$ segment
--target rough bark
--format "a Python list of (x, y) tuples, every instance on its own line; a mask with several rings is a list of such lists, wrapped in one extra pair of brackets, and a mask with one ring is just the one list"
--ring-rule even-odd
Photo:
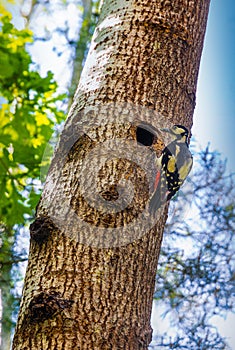
[(1, 316), (0, 325), (0, 350), (10, 350), (11, 344), (11, 339), (12, 329), (14, 325), (12, 318), (14, 307), (16, 303), (15, 298), (12, 294), (12, 287), (13, 283), (12, 268), (15, 261), (17, 264), (17, 259), (14, 255), (14, 235), (11, 228), (10, 228), (2, 224), (0, 226), (0, 291), (0, 318)]
[(0, 350), (10, 350), (11, 342), (11, 331), (13, 324), (11, 320), (13, 309), (13, 297), (11, 293), (11, 283), (12, 279), (11, 274), (12, 265), (10, 264), (4, 264), (1, 268), (1, 288), (0, 292), (1, 298), (1, 321), (0, 325), (1, 329), (1, 337)]
[(51, 165), (40, 202), (37, 208), (36, 220), (31, 226), (31, 239), (29, 261), (26, 275), (22, 302), (13, 345), (13, 350), (32, 349), (90, 349), (128, 349), (132, 350), (146, 349), (151, 340), (150, 318), (156, 271), (163, 230), (168, 208), (162, 208), (153, 222), (148, 215), (148, 200), (153, 188), (154, 168), (154, 147), (139, 146), (136, 141), (137, 126), (144, 125), (155, 132), (153, 146), (161, 144), (161, 136), (157, 129), (165, 124), (178, 123), (191, 127), (195, 101), (196, 85), (209, 5), (209, 0), (133, 1), (108, 0), (104, 2), (100, 18), (74, 100)]

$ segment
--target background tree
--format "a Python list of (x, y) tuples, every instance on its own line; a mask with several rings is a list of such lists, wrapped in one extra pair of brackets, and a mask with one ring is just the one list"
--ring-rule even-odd
[[(160, 305), (164, 303), (166, 312), (170, 315), (171, 325), (174, 330), (171, 335), (167, 334), (163, 337), (157, 336), (154, 343), (162, 347), (173, 349), (195, 348), (206, 349), (226, 349), (230, 348), (213, 324), (213, 318), (217, 315), (224, 317), (229, 310), (234, 311), (234, 266), (235, 260), (234, 255), (235, 219), (234, 178), (230, 175), (226, 175), (226, 163), (220, 160), (218, 153), (210, 152), (209, 147), (194, 157), (195, 165), (195, 170), (191, 178), (193, 188), (188, 187), (180, 200), (176, 204), (174, 210), (174, 221), (168, 223), (165, 228), (165, 236), (158, 268), (157, 281), (157, 287), (155, 297)], [(190, 209), (182, 219), (182, 214), (190, 205)], [(188, 204), (188, 200), (192, 199), (192, 188), (193, 190), (193, 205)]]
[[(49, 2), (39, 1), (30, 2), (30, 5), (28, 1), (22, 1), (21, 12), (26, 21), (29, 28), (33, 28), (35, 41), (52, 42), (53, 49), (61, 59), (61, 62), (66, 62), (67, 72), (67, 78), (66, 83), (69, 96), (68, 107), (70, 107), (77, 85), (88, 50), (91, 38), (99, 16), (99, 0), (82, 0)], [(74, 20), (72, 21), (66, 17), (65, 12), (69, 13), (69, 8), (72, 8)], [(60, 23), (53, 20), (53, 15), (55, 14), (61, 18)], [(39, 14), (44, 13), (43, 17)], [(48, 23), (54, 23), (52, 24), (48, 26)]]
[[(202, 48), (203, 31), (200, 32), (195, 29), (195, 24), (199, 22), (190, 23), (186, 30), (186, 33), (179, 28), (176, 30), (172, 22), (172, 30), (169, 31), (168, 24), (164, 20), (159, 22), (159, 17), (156, 15), (155, 20), (157, 25), (157, 29), (155, 27), (150, 31), (147, 23), (149, 22), (148, 13), (158, 13), (158, 10), (162, 11), (160, 6), (159, 9), (151, 9), (151, 11), (146, 11), (145, 16), (143, 17), (143, 9), (136, 7), (137, 11), (134, 16), (130, 19), (133, 20), (135, 18), (136, 21), (135, 24), (139, 24), (140, 33), (142, 33), (139, 39), (136, 33), (136, 27), (132, 27), (133, 32), (130, 35), (127, 35), (128, 31), (126, 32), (126, 26), (118, 28), (121, 34), (127, 33), (124, 35), (125, 40), (122, 41), (122, 44), (125, 45), (125, 40), (127, 41), (128, 44), (132, 44), (127, 39), (135, 37), (144, 46), (144, 57), (141, 57), (139, 68), (135, 65), (133, 66), (133, 62), (130, 62), (130, 67), (134, 67), (136, 69), (136, 78), (138, 78), (138, 72), (143, 72), (149, 78), (156, 76), (156, 72), (152, 72), (153, 66), (150, 64), (146, 72), (140, 68), (146, 67), (144, 58), (146, 54), (146, 57), (153, 57), (150, 54), (154, 50), (156, 56), (159, 58), (159, 54), (162, 53), (162, 56), (164, 63), (161, 60), (156, 59), (156, 69), (160, 80), (162, 74), (163, 79), (171, 84), (167, 87), (170, 88), (170, 91), (167, 89), (169, 97), (172, 97), (175, 104), (167, 104), (165, 98), (154, 99), (155, 94), (151, 95), (151, 91), (157, 91), (157, 93), (160, 93), (162, 88), (164, 90), (163, 86), (161, 84), (154, 86), (150, 84), (149, 95), (143, 95), (143, 91), (145, 91), (142, 85), (144, 80), (141, 79), (136, 81), (140, 83), (140, 85), (135, 85), (135, 91), (130, 90), (130, 81), (127, 78), (130, 78), (130, 76), (126, 75), (126, 78), (122, 69), (123, 65), (120, 65), (120, 71), (117, 69), (117, 72), (114, 73), (112, 70), (112, 67), (119, 68), (112, 62), (108, 63), (111, 65), (106, 67), (111, 73), (104, 76), (96, 76), (96, 80), (94, 80), (99, 82), (103, 80), (110, 83), (102, 86), (99, 94), (96, 95), (96, 99), (94, 100), (94, 95), (89, 93), (89, 89), (95, 88), (92, 86), (92, 77), (94, 79), (93, 75), (87, 75), (91, 80), (88, 79), (85, 81), (82, 79), (80, 87), (84, 91), (76, 96), (76, 104), (72, 107), (72, 115), (74, 112), (75, 118), (77, 113), (83, 107), (82, 97), (86, 101), (86, 106), (91, 106), (98, 101), (107, 102), (106, 98), (108, 98), (110, 101), (115, 101), (115, 95), (118, 101), (120, 96), (122, 101), (129, 101), (140, 103), (144, 106), (146, 102), (148, 107), (152, 105), (162, 113), (163, 110), (168, 112), (167, 114), (170, 117), (177, 115), (177, 112), (183, 116), (181, 121), (183, 124), (190, 124), (187, 118), (192, 112), (194, 107), (194, 94), (195, 94), (197, 71), (198, 70), (199, 60), (197, 55), (200, 56), (201, 48)], [(127, 249), (130, 257), (136, 261), (135, 258), (151, 248), (152, 251), (157, 249), (159, 251), (159, 239), (161, 235), (156, 238), (156, 235), (153, 235), (154, 232), (152, 231), (149, 232), (149, 236), (129, 245), (123, 249), (119, 247), (117, 250), (112, 249), (107, 256), (107, 251), (81, 247), (81, 245), (75, 245), (73, 253), (77, 252), (77, 254), (71, 254), (71, 246), (74, 246), (69, 244), (66, 236), (60, 236), (64, 247), (67, 247), (64, 252), (67, 256), (63, 254), (65, 259), (67, 257), (69, 259), (66, 262), (71, 263), (71, 259), (73, 255), (74, 263), (76, 259), (76, 265), (81, 267), (85, 265), (78, 264), (83, 261), (85, 264), (88, 263), (88, 269), (86, 272), (83, 287), (79, 286), (77, 292), (83, 293), (87, 298), (90, 295), (86, 293), (86, 282), (94, 292), (97, 293), (97, 300), (91, 295), (90, 303), (87, 304), (91, 305), (98, 300), (102, 301), (101, 295), (99, 294), (100, 284), (104, 287), (104, 280), (97, 276), (102, 276), (102, 267), (107, 266), (107, 258), (109, 263), (111, 264), (111, 260), (113, 261), (113, 258), (119, 268), (122, 270), (120, 282), (124, 282), (128, 270), (127, 284), (120, 283), (120, 286), (127, 288), (127, 290), (131, 287), (129, 292), (132, 291), (131, 288), (134, 288), (136, 290), (136, 286), (138, 287), (138, 280), (140, 282), (140, 285), (148, 288), (148, 293), (140, 287), (140, 290), (137, 289), (137, 298), (135, 300), (131, 300), (131, 310), (137, 313), (140, 312), (140, 315), (146, 316), (142, 318), (141, 316), (136, 318), (136, 324), (132, 331), (132, 326), (128, 325), (128, 322), (130, 322), (130, 317), (123, 323), (123, 327), (120, 325), (115, 325), (115, 329), (122, 329), (123, 333), (116, 334), (108, 332), (109, 335), (113, 335), (114, 339), (109, 339), (109, 340), (102, 338), (102, 335), (100, 334), (101, 328), (99, 328), (97, 322), (92, 327), (96, 327), (96, 329), (90, 330), (93, 337), (98, 337), (95, 339), (96, 344), (98, 344), (103, 347), (114, 343), (114, 347), (119, 346), (118, 344), (124, 344), (136, 349), (138, 345), (138, 348), (146, 348), (149, 340), (149, 328), (148, 322), (145, 324), (147, 317), (149, 314), (149, 307), (145, 310), (142, 309), (142, 307), (139, 309), (137, 302), (139, 298), (143, 297), (149, 306), (149, 297), (152, 294), (153, 281), (151, 281), (151, 275), (153, 275), (157, 260), (156, 258), (152, 265), (152, 269), (150, 271), (146, 271), (145, 267), (148, 266), (145, 261), (140, 261), (137, 267), (137, 270), (132, 270), (133, 274), (130, 274), (130, 267), (135, 267), (129, 263), (132, 261), (125, 262)], [(60, 342), (60, 322), (62, 316), (62, 321), (66, 314), (71, 313), (69, 319), (72, 322), (73, 317), (76, 315), (76, 308), (79, 305), (80, 301), (73, 298), (72, 299), (70, 294), (74, 291), (67, 290), (66, 284), (62, 283), (66, 281), (53, 282), (47, 290), (41, 289), (48, 276), (44, 273), (33, 277), (41, 276), (43, 280), (45, 278), (44, 282), (41, 280), (35, 280), (33, 290), (29, 291), (27, 284), (32, 282), (32, 268), (35, 263), (37, 264), (33, 256), (34, 254), (31, 255), (31, 260), (29, 262), (28, 274), (26, 278), (25, 301), (19, 320), (14, 346), (22, 346), (24, 341), (27, 342), (30, 338), (31, 343), (30, 346), (36, 346), (38, 340), (33, 339), (31, 335), (36, 334), (34, 332), (35, 329), (40, 332), (44, 332), (44, 334), (50, 335), (50, 342)], [(53, 198), (49, 196), (46, 191), (49, 190), (48, 184), (50, 180), (50, 177), (48, 177), (48, 182), (45, 188), (44, 196), (38, 208), (38, 216), (36, 221), (32, 227), (31, 232), (33, 238), (31, 249), (31, 253), (40, 254), (42, 245), (46, 245), (47, 249), (46, 249), (47, 254), (44, 255), (44, 257), (51, 266), (50, 275), (55, 278), (54, 271), (55, 266), (52, 260), (50, 260), (48, 254), (53, 254), (53, 241), (57, 237), (51, 235), (52, 231), (57, 232), (57, 229), (50, 220), (50, 215), (48, 216), (46, 211), (48, 208), (45, 208), (46, 199), (50, 202), (53, 199), (53, 202), (59, 204), (63, 198), (63, 196), (61, 198), (59, 188), (57, 188), (57, 192), (53, 194), (60, 200), (57, 201), (55, 197)], [(178, 59), (182, 60), (179, 66), (184, 62), (186, 64), (186, 68), (183, 71), (180, 71), (183, 75), (182, 77), (178, 76), (179, 79), (185, 82), (187, 81), (188, 84), (186, 91), (186, 95), (182, 94), (182, 89), (178, 87), (173, 78), (174, 77), (174, 69), (170, 70), (166, 72), (158, 68), (161, 68), (165, 66), (165, 62), (172, 63), (172, 60), (170, 58), (177, 61), (179, 65)], [(200, 8), (200, 4), (197, 5), (195, 4), (195, 8), (188, 7), (189, 13), (191, 10), (191, 19), (195, 19), (194, 14), (201, 15), (202, 16), (200, 23), (202, 23), (202, 28), (204, 28), (208, 8)], [(87, 220), (91, 212), (87, 211), (84, 212), (78, 212), (83, 209), (86, 209), (86, 205), (81, 198), (81, 193), (76, 191), (77, 194), (75, 198), (72, 199), (76, 201), (70, 204), (73, 204), (76, 211), (76, 214), (85, 215), (88, 214)], [(79, 144), (75, 145), (78, 146), (78, 149), (73, 149), (62, 170), (65, 171), (69, 162), (74, 162), (77, 155), (81, 157)], [(72, 146), (71, 139), (66, 140), (66, 132), (63, 133), (62, 140), (59, 147), (59, 152), (70, 151), (70, 148), (67, 149), (63, 148), (65, 144), (63, 141), (68, 141), (69, 144), (68, 146)], [(88, 333), (83, 334), (88, 339), (77, 339), (79, 342), (84, 341), (83, 345), (89, 348), (94, 341), (94, 339), (89, 338), (89, 330)], [(93, 146), (91, 141), (89, 141), (89, 136), (82, 139), (83, 151), (88, 151), (91, 146)], [(167, 45), (165, 46), (163, 44), (169, 44), (170, 46), (175, 47), (176, 53), (173, 57), (168, 57), (169, 51)], [(84, 311), (85, 316), (95, 317), (95, 322), (98, 315), (95, 310), (89, 313), (88, 310), (79, 310)], [(120, 137), (131, 135), (131, 126), (117, 135)], [(197, 69), (193, 69), (196, 74), (189, 74), (189, 70), (187, 70), (187, 65), (196, 64)], [(57, 159), (55, 157), (50, 172), (51, 175), (53, 174), (58, 164), (56, 161), (59, 161), (58, 156)], [(54, 317), (53, 324), (57, 324), (57, 330), (53, 329), (53, 333), (50, 333), (48, 324), (52, 325), (51, 318), (53, 319)], [(146, 188), (145, 187), (138, 187), (141, 188), (140, 193), (135, 193), (137, 198), (142, 195), (144, 199)], [(121, 71), (122, 79), (119, 81), (123, 84), (117, 86), (114, 78), (117, 78)], [(70, 346), (72, 339), (64, 339), (66, 346)], [(104, 12), (107, 15), (109, 13), (110, 8), (108, 4), (106, 8), (104, 7)], [(121, 107), (121, 113), (128, 112), (128, 107)], [(76, 332), (75, 338), (79, 337), (78, 329), (76, 327), (71, 327)], [(106, 327), (113, 331), (112, 325), (105, 321)], [(75, 135), (75, 142), (80, 135), (75, 133), (80, 131), (75, 129), (74, 133)], [(114, 136), (117, 131), (115, 128), (111, 128), (111, 134)], [(113, 34), (112, 30), (108, 27), (106, 35)], [(62, 285), (65, 289), (63, 293), (63, 298), (61, 292), (58, 291)], [(42, 340), (45, 343), (44, 346), (48, 346), (47, 342), (49, 338), (46, 337)], [(141, 173), (137, 174), (137, 185), (140, 178), (142, 178)], [(163, 15), (163, 20), (167, 14), (170, 12), (164, 11), (161, 13)], [(72, 131), (70, 130), (69, 120), (65, 128), (65, 131), (67, 126), (67, 131)], [(99, 223), (96, 212), (94, 222), (96, 224)], [(105, 129), (101, 130), (107, 138), (107, 132), (106, 126)], [(108, 194), (114, 199), (115, 190)], [(149, 46), (149, 42), (157, 44), (157, 47)], [(127, 295), (125, 294), (125, 300), (128, 306), (129, 302)], [(133, 172), (133, 168), (126, 169), (127, 173)], [(133, 219), (135, 216), (134, 210), (129, 217)], [(153, 38), (152, 35), (157, 35), (158, 40), (152, 40)], [(163, 222), (161, 222), (159, 228), (162, 228), (158, 231), (160, 233), (162, 230)], [(112, 310), (113, 303), (105, 310)], [(113, 84), (111, 83), (109, 75), (112, 74)], [(132, 280), (137, 280), (137, 285), (133, 285)], [(115, 300), (116, 303), (118, 301), (117, 305), (122, 306), (119, 300)], [(100, 321), (100, 327), (105, 320), (98, 319)], [(147, 280), (143, 280), (142, 275), (147, 276)], [(41, 267), (46, 268), (45, 260)], [(137, 201), (139, 207), (144, 204)], [(104, 93), (107, 86), (110, 90)], [(110, 281), (113, 281), (112, 274), (110, 275)], [(68, 279), (65, 280), (71, 282), (72, 276)], [(96, 274), (94, 275), (94, 271), (99, 272), (99, 275)], [(177, 28), (176, 18), (171, 19), (176, 21), (175, 25)], [(144, 322), (144, 324), (140, 325), (137, 322)], [(120, 322), (124, 321), (121, 319), (116, 320)], [(145, 39), (149, 39), (143, 42), (143, 36)], [(107, 225), (107, 221), (101, 221)], [(73, 275), (74, 270), (72, 272), (70, 268), (71, 275)], [(111, 322), (114, 322), (111, 314)], [(21, 333), (22, 337), (19, 337), (20, 332), (25, 331)], [(127, 340), (127, 334), (131, 337)], [(117, 298), (116, 289), (114, 294)], [(172, 64), (172, 68), (175, 67), (175, 64)], [(61, 313), (63, 308), (66, 311)], [(139, 46), (135, 46), (133, 48), (139, 48)], [(170, 78), (170, 80), (166, 79), (166, 76)], [(63, 192), (64, 187), (60, 187)], [(132, 317), (132, 322), (136, 317)], [(141, 21), (139, 16), (141, 12)], [(99, 44), (102, 45), (102, 39)], [(118, 46), (121, 43), (117, 41)], [(155, 50), (157, 49), (158, 55), (157, 55)], [(104, 58), (107, 52), (104, 52)], [(65, 176), (62, 182), (66, 180)], [(72, 220), (66, 221), (72, 223)], [(70, 227), (72, 230), (74, 228), (73, 226)], [(169, 35), (173, 31), (173, 35)], [(116, 171), (118, 163), (116, 163)], [(68, 270), (64, 268), (64, 272)], [(68, 298), (64, 298), (68, 294)], [(23, 338), (26, 336), (28, 340)], [(185, 55), (182, 56), (182, 51)], [(86, 82), (86, 87), (83, 85)], [(96, 133), (96, 130), (93, 130), (94, 133)], [(84, 296), (82, 299), (85, 302)], [(30, 335), (27, 332), (32, 332)], [(145, 10), (148, 8), (147, 4)], [(67, 180), (74, 180), (67, 178)], [(77, 232), (70, 232), (69, 234)], [(56, 255), (62, 257), (60, 254)], [(127, 14), (125, 13), (124, 19)], [(102, 264), (106, 261), (105, 265)], [(201, 12), (199, 10), (205, 10)], [(99, 213), (98, 213), (98, 219), (99, 219)], [(59, 227), (61, 232), (61, 226)], [(83, 231), (79, 232), (83, 234)], [(121, 266), (118, 263), (121, 262)], [(30, 323), (31, 327), (28, 327)], [(116, 52), (121, 52), (118, 50)], [(62, 217), (62, 222), (63, 222), (63, 217)], [(96, 73), (99, 73), (99, 70)]]

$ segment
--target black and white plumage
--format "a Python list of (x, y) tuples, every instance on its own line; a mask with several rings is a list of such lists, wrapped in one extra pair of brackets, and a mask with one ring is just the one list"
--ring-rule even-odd
[(193, 163), (192, 156), (189, 150), (188, 145), (188, 131), (186, 127), (179, 125), (175, 125), (170, 129), (163, 129), (161, 130), (171, 134), (173, 141), (166, 146), (163, 150), (160, 160), (160, 170), (157, 172), (156, 177), (153, 195), (150, 200), (150, 204), (149, 208), (152, 215), (154, 215), (161, 205), (170, 200), (176, 193), (184, 182), (190, 171)]

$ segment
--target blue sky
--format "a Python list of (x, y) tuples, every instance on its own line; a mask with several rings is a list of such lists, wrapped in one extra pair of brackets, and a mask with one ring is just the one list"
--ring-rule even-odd
[(194, 122), (193, 133), (201, 145), (205, 146), (209, 141), (213, 150), (215, 149), (222, 153), (222, 156), (227, 158), (228, 162), (228, 170), (235, 171), (235, 148), (234, 144), (235, 140), (235, 0), (211, 0), (210, 10), (203, 52), (200, 69), (197, 93), (197, 104), (194, 116)]
[[(199, 75), (197, 94), (197, 103), (194, 115), (194, 124), (192, 132), (202, 147), (206, 146), (209, 141), (212, 149), (219, 150), (223, 158), (227, 158), (228, 171), (235, 172), (235, 0), (211, 0), (210, 9), (204, 46)], [(229, 314), (226, 321), (218, 317), (214, 320), (223, 335), (228, 337), (230, 346), (235, 350), (235, 334), (234, 330), (235, 322), (235, 315)]]

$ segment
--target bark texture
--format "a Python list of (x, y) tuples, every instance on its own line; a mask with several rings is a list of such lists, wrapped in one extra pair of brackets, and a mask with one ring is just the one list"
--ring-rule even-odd
[(157, 264), (165, 221), (167, 216), (166, 208), (160, 209), (156, 221), (152, 223), (146, 208), (153, 186), (155, 145), (162, 145), (161, 135), (156, 131), (152, 145), (142, 146), (137, 144), (137, 128), (142, 124), (153, 130), (165, 124), (182, 124), (190, 128), (195, 104), (196, 85), (209, 5), (209, 0), (182, 0), (136, 1), (106, 0), (103, 5), (100, 20), (94, 34), (90, 50), (71, 109), (53, 159), (37, 211), (36, 220), (31, 226), (31, 244), (22, 302), (13, 345), (14, 350), (86, 349), (91, 350), (121, 349), (130, 350), (147, 349), (151, 339), (150, 319)]
[(11, 283), (12, 277), (11, 273), (12, 269), (12, 264), (8, 262), (5, 263), (1, 264), (1, 308), (1, 324), (0, 322), (1, 330), (1, 335), (0, 333), (1, 339), (0, 350), (10, 350), (11, 342), (11, 335), (12, 323), (11, 319), (13, 311), (13, 298), (11, 292)]

